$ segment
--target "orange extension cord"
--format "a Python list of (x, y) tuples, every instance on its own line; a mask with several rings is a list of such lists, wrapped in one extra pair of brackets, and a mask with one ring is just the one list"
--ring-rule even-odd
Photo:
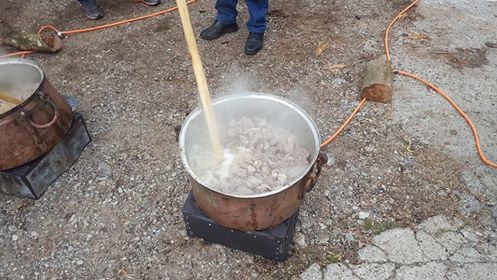
[[(450, 96), (434, 85), (426, 80), (414, 74), (403, 71), (394, 71), (394, 73), (414, 79), (420, 82), (434, 91), (446, 99), (463, 118), (467, 122), (471, 129), (475, 140), (476, 149), (481, 160), (490, 167), (497, 168), (497, 164), (487, 159), (483, 152), (476, 127), (466, 113), (454, 102)], [(400, 18), (421, 0), (415, 0), (402, 11), (391, 21), (386, 30), (384, 40), (385, 53), (388, 61), (391, 61), (391, 58), (389, 44), (389, 39), (391, 30), (394, 25)], [(364, 106), (366, 99), (362, 99), (353, 112), (341, 127), (331, 136), (321, 144), (321, 148), (325, 147), (333, 141), (351, 121), (360, 109)]]
[[(150, 14), (129, 19), (115, 22), (97, 26), (88, 28), (77, 29), (64, 31), (60, 31), (55, 27), (51, 25), (43, 25), (36, 34), (41, 35), (44, 31), (48, 30), (52, 30), (56, 32), (57, 36), (70, 35), (89, 32), (108, 28), (122, 25), (142, 20), (148, 19), (154, 17), (172, 12), (178, 9), (177, 6), (171, 8), (163, 10)], [(0, 55), (0, 58), (6, 58), (16, 56), (20, 56), (24, 57), (31, 54), (36, 53), (33, 51), (19, 51), (21, 52), (16, 52), (4, 55)], [(191, 4), (198, 0), (191, 0), (186, 3)]]
[[(436, 92), (447, 100), (467, 122), (471, 129), (474, 137), (477, 151), (482, 161), (486, 164), (494, 168), (497, 168), (497, 164), (487, 159), (482, 150), (477, 130), (473, 123), (467, 115), (448, 95), (431, 83), (414, 74), (403, 71), (394, 71), (394, 73), (414, 79), (422, 83)], [(46, 30), (50, 29), (56, 32), (58, 36), (76, 34), (89, 32), (117, 26), (126, 24), (162, 15), (177, 10), (177, 6), (154, 13), (129, 19), (93, 27), (87, 28), (64, 31), (60, 31), (52, 25), (48, 25), (42, 26), (38, 32), (39, 35)], [(388, 61), (391, 61), (389, 42), (390, 33), (393, 26), (400, 18), (421, 0), (415, 0), (403, 10), (391, 21), (386, 30), (384, 40), (385, 51)], [(334, 141), (349, 124), (365, 104), (367, 100), (364, 98), (359, 103), (353, 112), (334, 134), (324, 141), (320, 146), (324, 148)], [(15, 56), (20, 56), (24, 57), (35, 52), (29, 51), (22, 51), (0, 56), (0, 58), (3, 58)], [(197, 1), (195, 0), (191, 0), (186, 3), (190, 4)]]
[[(122, 25), (138, 21), (147, 19), (161, 15), (169, 13), (178, 9), (177, 6), (150, 14), (129, 19), (102, 25), (89, 28), (78, 29), (65, 31), (60, 31), (53, 26), (49, 25), (42, 26), (38, 32), (39, 35), (44, 31), (48, 29), (55, 31), (59, 36), (66, 35), (70, 35), (89, 32), (108, 28)], [(187, 5), (195, 2), (198, 0), (191, 0), (187, 2)]]

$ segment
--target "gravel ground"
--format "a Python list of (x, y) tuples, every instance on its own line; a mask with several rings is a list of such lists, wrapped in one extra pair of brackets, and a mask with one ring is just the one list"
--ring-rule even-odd
[[(197, 104), (196, 87), (177, 14), (173, 13), (122, 27), (71, 36), (63, 41), (64, 49), (56, 55), (34, 55), (30, 57), (42, 66), (53, 85), (63, 94), (75, 96), (81, 100), (80, 110), (86, 119), (94, 140), (74, 167), (66, 173), (37, 201), (0, 195), (0, 279), (233, 279), (287, 279), (298, 276), (310, 266), (344, 263), (351, 266), (362, 263), (358, 250), (372, 243), (377, 235), (392, 228), (414, 229), (416, 225), (435, 215), (458, 220), (481, 234), (480, 241), (486, 244), (495, 244), (496, 220), (497, 173), (479, 162), (467, 127), (451, 108), (438, 97), (412, 81), (397, 77), (393, 104), (368, 104), (342, 136), (326, 149), (329, 165), (301, 209), (295, 242), (288, 261), (279, 263), (186, 237), (180, 210), (190, 189), (179, 160), (174, 129)], [(365, 61), (382, 54), (382, 33), (389, 20), (410, 1), (404, 0), (366, 0), (359, 3), (343, 0), (297, 1), (272, 1), (265, 50), (252, 58), (243, 53), (246, 29), (211, 42), (198, 41), (211, 90), (216, 95), (245, 90), (271, 93), (291, 99), (306, 109), (316, 122), (324, 138), (341, 124), (357, 103), (360, 74)], [(489, 1), (471, 1), (425, 0), (397, 25), (392, 38), (394, 64), (424, 76), (440, 85), (469, 113), (479, 130), (485, 151), (491, 159), (497, 160), (496, 135), (496, 65), (497, 3)], [(54, 0), (1, 0), (0, 17), (25, 30), (35, 30), (45, 23), (52, 23), (64, 30), (95, 25), (83, 17), (74, 1)], [(107, 13), (104, 23), (158, 10), (122, 1), (100, 0)], [(190, 8), (196, 34), (212, 21), (214, 1), (200, 0)], [(247, 19), (247, 11), (242, 5), (239, 23)], [(317, 46), (327, 46), (320, 55), (316, 55)], [(169, 0), (160, 7), (175, 5)]]

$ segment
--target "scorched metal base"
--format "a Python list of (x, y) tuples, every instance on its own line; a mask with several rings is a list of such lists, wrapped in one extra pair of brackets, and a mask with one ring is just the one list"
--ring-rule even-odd
[(45, 155), (31, 162), (21, 166), (7, 170), (0, 171), (0, 191), (10, 194), (36, 199), (40, 198), (50, 185), (61, 175), (72, 166), (86, 146), (91, 142), (91, 138), (88, 132), (83, 119), (79, 113), (74, 113), (74, 119), (71, 128), (62, 141), (55, 146)]

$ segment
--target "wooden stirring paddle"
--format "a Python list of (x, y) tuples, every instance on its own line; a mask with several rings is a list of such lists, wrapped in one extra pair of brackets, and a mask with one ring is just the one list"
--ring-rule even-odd
[(218, 161), (222, 161), (224, 158), (223, 148), (221, 142), (219, 132), (215, 118), (211, 102), (211, 99), (204, 71), (195, 38), (186, 2), (185, 0), (176, 0), (187, 44), (192, 61), (193, 68), (202, 105), (206, 120), (210, 138), (215, 158)]
[(12, 104), (17, 105), (22, 104), (20, 103), (24, 102), (6, 93), (0, 91), (0, 99), (4, 101)]

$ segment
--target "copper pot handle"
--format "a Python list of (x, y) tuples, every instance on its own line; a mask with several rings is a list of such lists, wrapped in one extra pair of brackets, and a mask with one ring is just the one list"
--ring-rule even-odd
[[(46, 98), (48, 99), (44, 100), (46, 102), (51, 106), (54, 113), (54, 117), (53, 118), (49, 123), (45, 124), (38, 124), (34, 122), (31, 118), (31, 116), (28, 117), (28, 121), (30, 125), (36, 128), (41, 129), (47, 128), (53, 125), (57, 120), (59, 116), (59, 113), (57, 109), (50, 99)], [(25, 115), (27, 114), (23, 112), (21, 114)]]
[(317, 182), (322, 170), (322, 168), (328, 161), (328, 159), (326, 155), (322, 153), (319, 153), (316, 161), (311, 172), (306, 178), (304, 182), (304, 188), (306, 192), (310, 192), (313, 189)]

